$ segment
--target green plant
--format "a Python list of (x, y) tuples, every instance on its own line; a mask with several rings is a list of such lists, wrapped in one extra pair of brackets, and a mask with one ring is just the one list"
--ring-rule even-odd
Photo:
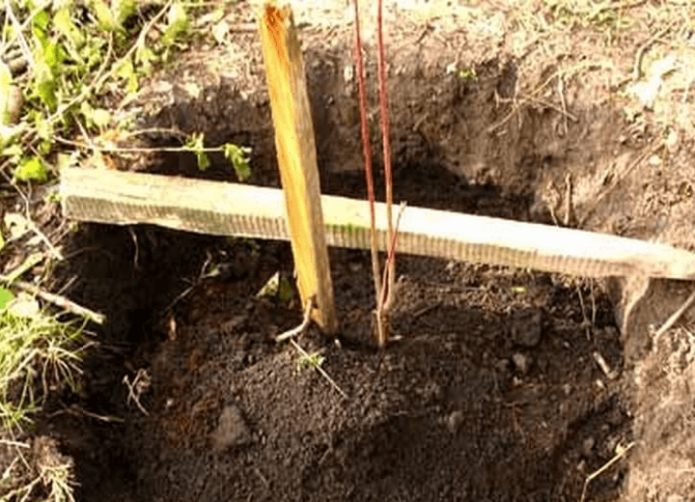
[(464, 68), (459, 70), (457, 74), (458, 76), (464, 83), (469, 84), (473, 82), (477, 79), (477, 75), (475, 69), (471, 67), (469, 68)]
[(81, 358), (81, 339), (82, 325), (75, 322), (68, 323), (62, 322), (38, 309), (38, 305), (32, 297), (23, 295), (16, 298), (6, 289), (1, 289), (6, 304), (0, 314), (0, 420), (4, 430), (9, 431), (20, 428), (31, 421), (31, 415), (39, 409), (44, 397), (52, 386), (68, 384), (73, 389), (76, 385), (75, 376), (80, 373), (79, 363)]
[[(136, 0), (88, 1), (64, 0), (58, 3), (8, 0), (3, 31), (6, 64), (0, 64), (0, 110), (2, 121), (0, 132), (0, 170), (10, 173), (16, 181), (28, 183), (43, 183), (62, 166), (89, 163), (97, 167), (113, 167), (115, 156), (130, 153), (133, 149), (117, 147), (118, 143), (140, 133), (135, 128), (135, 112), (124, 111), (139, 89), (141, 78), (151, 73), (154, 67), (169, 62), (174, 51), (184, 47), (194, 34), (190, 11), (200, 6), (176, 0), (168, 0), (154, 15), (142, 10)], [(216, 148), (203, 148), (203, 134), (194, 134), (185, 139), (179, 150), (196, 153), (200, 169), (206, 169), (211, 164), (205, 152), (221, 150), (234, 166), (240, 180), (250, 177), (247, 157), (249, 150), (235, 145), (226, 145)], [(150, 36), (155, 29), (161, 36)]]
[(301, 372), (308, 369), (312, 369), (316, 370), (321, 367), (325, 359), (319, 352), (315, 352), (311, 353), (300, 353), (297, 359), (296, 363), (297, 371)]

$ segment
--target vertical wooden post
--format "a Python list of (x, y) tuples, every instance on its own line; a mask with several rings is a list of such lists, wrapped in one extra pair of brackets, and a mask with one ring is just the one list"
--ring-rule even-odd
[(305, 70), (300, 45), (289, 6), (280, 9), (271, 2), (266, 4), (260, 24), (261, 39), (275, 133), (275, 140), (282, 183), (285, 196), (287, 218), (296, 269), (298, 286), (305, 309), (309, 299), (314, 298), (313, 318), (325, 332), (336, 332), (338, 326), (335, 308), (323, 219), (314, 133), (306, 87)]

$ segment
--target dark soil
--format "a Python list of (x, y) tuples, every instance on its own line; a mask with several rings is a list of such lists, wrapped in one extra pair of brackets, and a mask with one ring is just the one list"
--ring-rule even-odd
[[(313, 369), (298, 370), (298, 352), (289, 344), (277, 344), (273, 337), (301, 322), (298, 304), (254, 296), (277, 270), (289, 278), (293, 270), (289, 244), (198, 237), (151, 228), (128, 229), (85, 225), (72, 242), (85, 251), (73, 263), (81, 278), (71, 289), (72, 298), (108, 314), (113, 321), (99, 336), (100, 348), (86, 361), (86, 397), (73, 408), (125, 419), (121, 424), (107, 424), (75, 412), (51, 423), (64, 439), (64, 451), (76, 460), (80, 500), (188, 501), (249, 500), (578, 500), (587, 475), (611, 458), (618, 443), (626, 444), (631, 436), (631, 420), (621, 396), (621, 379), (609, 380), (591, 356), (598, 351), (615, 370), (622, 368), (621, 344), (608, 299), (597, 289), (555, 276), (411, 257), (399, 258), (399, 296), (391, 323), (396, 340), (384, 351), (375, 350), (371, 337), (372, 284), (367, 252), (331, 250), (336, 299), (343, 325), (338, 338), (328, 339), (312, 328), (297, 341), (308, 352), (320, 352), (325, 359), (322, 367), (347, 397)], [(450, 179), (450, 173), (430, 167), (399, 172), (399, 186), (415, 204), (472, 209), (482, 194)], [(604, 500), (618, 494), (623, 478), (618, 467), (591, 485), (588, 500)], [(129, 397), (123, 376), (133, 380), (138, 370), (145, 370), (152, 380), (138, 398), (147, 415)], [(488, 214), (521, 214), (523, 203), (500, 199), (485, 206)], [(200, 279), (200, 272), (207, 258), (219, 265), (220, 275)], [(342, 194), (361, 184), (345, 175)], [(587, 330), (583, 315), (596, 321)], [(578, 294), (588, 307), (583, 314)], [(495, 190), (485, 191), (492, 202)]]

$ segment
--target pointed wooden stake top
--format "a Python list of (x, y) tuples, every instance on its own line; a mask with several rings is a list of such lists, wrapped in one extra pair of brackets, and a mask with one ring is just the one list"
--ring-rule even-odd
[(271, 2), (266, 4), (260, 22), (260, 33), (275, 132), (275, 140), (286, 206), (287, 218), (297, 275), (297, 282), (304, 307), (312, 296), (317, 306), (312, 315), (313, 319), (326, 331), (330, 333), (337, 331), (337, 323), (321, 203), (321, 197), (314, 134), (306, 85), (304, 63), (290, 7), (278, 8)]

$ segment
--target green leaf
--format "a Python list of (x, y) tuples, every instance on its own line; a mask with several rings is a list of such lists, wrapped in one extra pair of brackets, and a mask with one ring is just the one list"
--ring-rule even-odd
[(187, 140), (186, 143), (186, 147), (190, 149), (196, 156), (198, 165), (198, 167), (202, 172), (209, 168), (211, 164), (208, 156), (204, 150), (204, 134), (202, 133), (192, 134)]
[(119, 27), (123, 27), (124, 23), (133, 15), (137, 13), (137, 4), (136, 0), (116, 0), (112, 3), (116, 21)]
[(280, 275), (277, 271), (267, 282), (256, 295), (258, 298), (267, 297), (271, 297), (275, 296), (278, 292), (280, 283)]
[(23, 152), (22, 147), (18, 144), (13, 144), (3, 148), (1, 153), (3, 157), (17, 158), (21, 157)]
[(280, 281), (277, 294), (278, 300), (282, 303), (289, 303), (294, 297), (294, 292), (292, 288), (291, 284), (287, 278), (283, 277)]
[(45, 141), (52, 141), (54, 133), (54, 129), (52, 123), (45, 119), (44, 115), (41, 113), (34, 113), (33, 118), (34, 126), (39, 138)]
[(139, 43), (137, 48), (135, 52), (135, 61), (139, 66), (142, 72), (146, 74), (150, 72), (152, 67), (152, 63), (157, 61), (158, 57), (154, 52), (143, 43)]
[(45, 62), (51, 69), (52, 72), (57, 72), (60, 66), (63, 62), (65, 58), (65, 52), (63, 48), (59, 45), (55, 43), (51, 42), (46, 45), (44, 52)]
[(40, 99), (49, 109), (54, 110), (57, 106), (56, 89), (56, 85), (55, 80), (51, 79), (47, 79), (42, 81), (38, 82), (36, 90)]
[(211, 164), (209, 158), (209, 156), (204, 152), (195, 152), (197, 160), (198, 167), (200, 171), (205, 171), (209, 168)]
[(9, 302), (13, 300), (15, 296), (11, 291), (5, 288), (0, 288), (0, 310), (4, 310), (7, 306)]
[(81, 31), (77, 27), (74, 23), (71, 17), (71, 11), (70, 7), (63, 7), (54, 14), (53, 24), (57, 32), (65, 37), (75, 48), (79, 48), (84, 44), (85, 38)]
[(50, 21), (50, 16), (44, 9), (35, 14), (32, 20), (33, 26), (37, 27), (44, 31), (48, 30), (48, 26)]
[(183, 34), (188, 30), (190, 23), (187, 13), (183, 5), (179, 3), (174, 3), (171, 7), (168, 13), (168, 25), (164, 32), (161, 40), (164, 47), (167, 47), (173, 44), (179, 36)]
[(138, 78), (134, 68), (133, 62), (129, 59), (121, 63), (116, 70), (116, 75), (127, 82), (126, 89), (128, 93), (133, 93), (137, 92), (138, 88)]
[(11, 123), (11, 96), (13, 79), (9, 67), (4, 63), (0, 61), (0, 125), (7, 125)]
[(14, 175), (15, 179), (25, 182), (31, 182), (33, 181), (41, 183), (46, 181), (48, 177), (48, 173), (44, 164), (38, 157), (33, 157), (23, 161), (15, 171)]
[(249, 161), (248, 156), (252, 150), (247, 147), (242, 147), (228, 143), (222, 146), (225, 158), (232, 164), (239, 180), (243, 182), (249, 179), (252, 174), (248, 161)]
[(104, 128), (110, 124), (111, 120), (111, 115), (109, 111), (105, 109), (94, 109), (92, 116), (93, 124), (100, 128)]
[(116, 21), (110, 8), (103, 0), (92, 0), (91, 5), (97, 18), (99, 24), (99, 28), (105, 30), (112, 32), (117, 29)]
[(53, 148), (53, 142), (44, 140), (39, 143), (37, 148), (40, 155), (45, 156), (49, 155)]

